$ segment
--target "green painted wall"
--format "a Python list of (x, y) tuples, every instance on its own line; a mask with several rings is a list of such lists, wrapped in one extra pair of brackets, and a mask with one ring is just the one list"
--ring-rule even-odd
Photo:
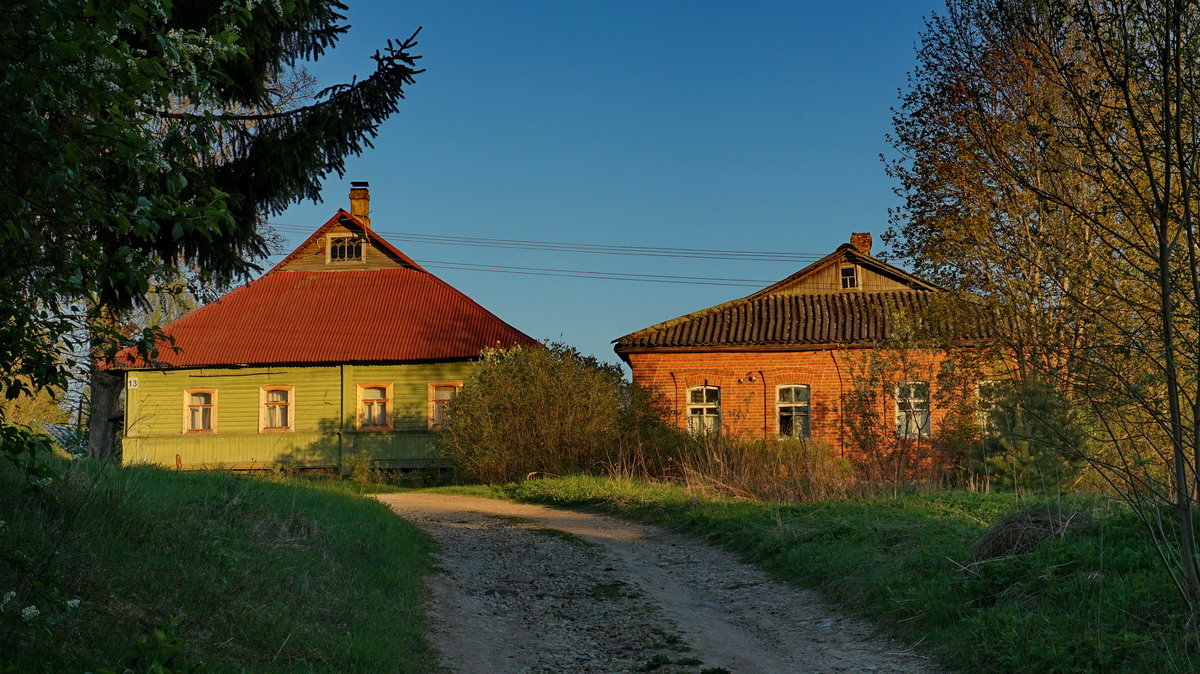
[[(148, 463), (172, 466), (179, 464), (186, 468), (268, 469), (280, 463), (293, 463), (303, 467), (344, 468), (347, 457), (363, 449), (386, 466), (425, 466), (439, 464), (429, 425), (428, 384), (464, 381), (476, 365), (470, 362), (426, 364), (299, 367), (257, 367), (125, 372), (126, 413), (122, 460), (127, 464)], [(392, 424), (390, 430), (358, 430), (358, 383), (392, 384)], [(292, 430), (285, 432), (260, 431), (261, 391), (264, 386), (291, 386)], [(185, 432), (185, 389), (208, 388), (216, 390), (215, 430), (210, 433)]]

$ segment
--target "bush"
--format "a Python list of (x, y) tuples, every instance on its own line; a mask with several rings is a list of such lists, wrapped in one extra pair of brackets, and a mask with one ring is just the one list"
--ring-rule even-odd
[(532, 473), (561, 475), (569, 473), (607, 471), (616, 466), (635, 466), (640, 470), (661, 472), (676, 433), (665, 425), (660, 406), (651, 394), (625, 380), (619, 366), (599, 361), (563, 344), (553, 343), (543, 346), (487, 350), (478, 368), (449, 406), (445, 427), (437, 439), (441, 450), (463, 476), (487, 482), (501, 482), (521, 479)]

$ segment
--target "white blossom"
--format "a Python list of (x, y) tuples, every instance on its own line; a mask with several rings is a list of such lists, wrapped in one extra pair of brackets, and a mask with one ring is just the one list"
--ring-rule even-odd
[(21, 611), (21, 615), (24, 620), (30, 621), (37, 617), (41, 612), (33, 605), (31, 605), (26, 607)]

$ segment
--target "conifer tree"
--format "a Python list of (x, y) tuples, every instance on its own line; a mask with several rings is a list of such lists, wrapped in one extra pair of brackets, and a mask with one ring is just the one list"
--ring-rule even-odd
[(189, 264), (211, 279), (236, 279), (253, 271), (252, 260), (268, 252), (259, 225), (264, 217), (304, 198), (317, 199), (323, 177), (343, 171), (346, 156), (363, 151), (419, 72), (413, 37), (388, 44), (373, 55), (374, 72), (364, 79), (325, 89), (312, 104), (285, 111), (270, 111), (271, 86), (277, 75), (299, 62), (320, 58), (345, 32), (343, 4), (334, 0), (108, 0), (15, 0), (0, 7), (0, 144), (7, 165), (0, 177), (0, 387), (9, 399), (26, 389), (60, 386), (88, 344), (78, 344), (90, 305), (122, 313), (146, 296), (152, 278)]

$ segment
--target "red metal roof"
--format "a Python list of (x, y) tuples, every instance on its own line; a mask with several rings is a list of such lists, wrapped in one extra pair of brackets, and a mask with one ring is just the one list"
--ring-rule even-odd
[[(163, 333), (174, 338), (179, 354), (163, 344), (157, 359), (169, 367), (282, 364), (394, 362), (474, 358), (486, 347), (507, 347), (537, 343), (440, 279), (421, 268), (398, 267), (394, 269), (328, 272), (276, 271), (243, 286), (165, 327)], [(117, 368), (157, 367), (138, 360), (129, 348), (117, 354)]]

